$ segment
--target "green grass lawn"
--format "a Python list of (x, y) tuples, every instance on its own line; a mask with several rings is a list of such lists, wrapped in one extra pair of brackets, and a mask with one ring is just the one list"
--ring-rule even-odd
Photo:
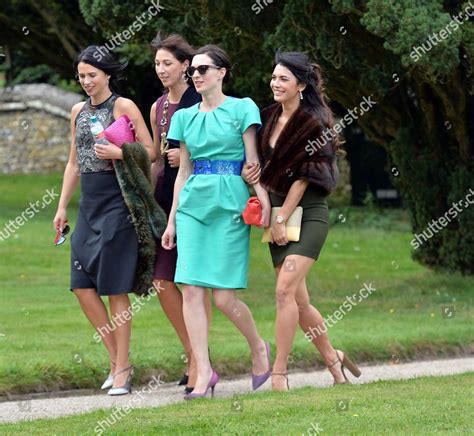
[[(381, 211), (348, 209), (332, 210), (332, 227), (321, 257), (309, 275), (308, 284), (313, 302), (325, 316), (333, 313), (348, 296), (358, 291), (366, 283), (372, 282), (377, 290), (355, 307), (329, 331), (333, 343), (359, 361), (407, 359), (428, 355), (444, 355), (473, 349), (473, 301), (474, 278), (435, 273), (412, 261), (410, 255), (410, 231), (405, 214), (400, 211)], [(11, 237), (0, 243), (0, 285), (2, 301), (0, 309), (0, 393), (23, 392), (99, 386), (106, 372), (107, 359), (105, 349), (93, 339), (93, 331), (82, 313), (74, 296), (69, 290), (69, 241), (59, 247), (53, 246), (54, 233), (51, 222), (56, 208), (57, 201), (31, 219)], [(182, 347), (155, 298), (146, 304), (134, 318), (131, 357), (137, 367), (136, 383), (144, 383), (152, 371), (162, 373), (166, 380), (178, 379), (184, 368)], [(249, 288), (241, 294), (252, 310), (261, 334), (274, 345), (274, 277), (267, 246), (260, 243), (260, 231), (252, 229)], [(61, 175), (23, 175), (19, 176), (0, 176), (0, 231), (9, 219), (13, 219), (27, 207), (30, 201), (38, 201), (50, 188), (60, 192)], [(210, 339), (212, 359), (217, 370), (223, 375), (249, 372), (250, 358), (245, 340), (219, 312), (215, 310)], [(300, 331), (297, 335), (291, 360), (293, 367), (306, 367), (319, 365), (315, 350)], [(74, 226), (77, 204), (77, 195), (69, 211), (70, 224)], [(442, 305), (455, 309), (452, 316), (443, 316)]]
[[(293, 390), (287, 393), (261, 393), (235, 396), (230, 398), (197, 400), (159, 408), (137, 409), (115, 415), (122, 418), (117, 420), (112, 417), (113, 410), (100, 410), (92, 413), (51, 420), (40, 420), (9, 425), (0, 425), (0, 433), (8, 434), (101, 434), (96, 429), (107, 429), (106, 434), (148, 434), (171, 435), (183, 434), (230, 435), (313, 435), (320, 434), (341, 435), (420, 434), (462, 434), (473, 433), (472, 410), (474, 406), (474, 373), (460, 375), (400, 381), (380, 382), (363, 385), (341, 386), (325, 389), (306, 388)], [(107, 418), (112, 427), (107, 427)]]

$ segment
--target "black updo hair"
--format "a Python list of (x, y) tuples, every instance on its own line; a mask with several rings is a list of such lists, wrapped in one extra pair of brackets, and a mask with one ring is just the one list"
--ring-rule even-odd
[(226, 73), (223, 79), (223, 83), (225, 84), (230, 82), (232, 78), (232, 65), (229, 57), (227, 53), (223, 49), (216, 45), (208, 44), (198, 49), (195, 55), (205, 54), (209, 56), (217, 67), (224, 68), (226, 69)]
[[(304, 109), (315, 115), (325, 128), (333, 129), (334, 123), (334, 119), (332, 111), (328, 104), (328, 99), (324, 91), (325, 89), (320, 66), (316, 63), (312, 63), (308, 55), (302, 52), (285, 52), (277, 51), (274, 62), (274, 66), (281, 65), (289, 69), (296, 78), (298, 84), (305, 84), (306, 86), (302, 92), (303, 98), (301, 102)], [(340, 140), (337, 135), (334, 139), (335, 150), (339, 150)]]
[(109, 86), (112, 92), (118, 92), (119, 86), (119, 81), (124, 79), (124, 71), (128, 64), (127, 62), (122, 63), (118, 59), (115, 54), (103, 46), (91, 45), (84, 49), (77, 57), (73, 65), (77, 78), (78, 74), (78, 64), (81, 62), (88, 64), (104, 72), (105, 74), (110, 75)]

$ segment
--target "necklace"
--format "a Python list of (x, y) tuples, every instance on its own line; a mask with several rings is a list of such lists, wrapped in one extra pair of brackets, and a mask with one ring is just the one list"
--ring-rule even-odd
[(169, 96), (168, 96), (164, 104), (163, 108), (163, 112), (160, 124), (162, 128), (160, 147), (161, 155), (165, 155), (164, 154), (169, 148), (169, 144), (167, 140), (167, 119), (169, 104)]

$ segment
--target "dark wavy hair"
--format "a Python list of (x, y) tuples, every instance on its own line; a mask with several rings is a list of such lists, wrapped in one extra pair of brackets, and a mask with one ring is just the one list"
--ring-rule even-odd
[(212, 60), (217, 67), (226, 68), (226, 73), (223, 79), (223, 83), (225, 84), (230, 82), (232, 78), (232, 64), (228, 55), (223, 49), (216, 45), (209, 44), (197, 49), (199, 50), (195, 53), (196, 55), (203, 54), (208, 55)]
[[(302, 92), (303, 96), (301, 103), (304, 109), (314, 115), (321, 123), (323, 128), (327, 128), (332, 129), (334, 125), (334, 119), (332, 111), (328, 104), (328, 99), (324, 91), (324, 83), (320, 66), (316, 63), (312, 63), (308, 55), (302, 52), (284, 52), (278, 51), (275, 56), (274, 65), (281, 65), (289, 69), (296, 78), (298, 84), (305, 84), (306, 86)], [(334, 146), (337, 151), (341, 143), (337, 134), (334, 139)]]
[(84, 49), (77, 57), (73, 64), (73, 65), (77, 78), (78, 74), (78, 64), (81, 62), (88, 64), (104, 72), (105, 74), (110, 75), (109, 86), (113, 92), (118, 92), (119, 88), (119, 82), (125, 78), (123, 71), (124, 71), (128, 63), (126, 62), (121, 63), (114, 54), (104, 46), (91, 45)]
[[(161, 36), (160, 32), (158, 32), (154, 39), (151, 41), (150, 46), (155, 55), (158, 50), (162, 49), (166, 50), (172, 53), (177, 60), (182, 63), (188, 60), (190, 64), (195, 53), (194, 49), (181, 35), (175, 34), (171, 34), (165, 37)], [(193, 84), (192, 79), (187, 76), (186, 77), (188, 84)]]

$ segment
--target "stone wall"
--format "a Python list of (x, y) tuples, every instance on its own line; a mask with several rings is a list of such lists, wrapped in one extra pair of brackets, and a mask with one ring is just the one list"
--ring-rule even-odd
[[(8, 89), (0, 89), (0, 173), (36, 173), (63, 172), (70, 151), (70, 110), (74, 104), (84, 99), (83, 95), (67, 92), (47, 84), (27, 84)], [(341, 176), (336, 190), (331, 197), (335, 203), (347, 204), (350, 200), (351, 188), (349, 179), (350, 171), (348, 163), (345, 159), (340, 159), (339, 164)]]
[(70, 147), (70, 112), (72, 105), (84, 99), (81, 95), (64, 91), (48, 84), (30, 84), (0, 89), (0, 173), (35, 173), (62, 172), (68, 159)]

